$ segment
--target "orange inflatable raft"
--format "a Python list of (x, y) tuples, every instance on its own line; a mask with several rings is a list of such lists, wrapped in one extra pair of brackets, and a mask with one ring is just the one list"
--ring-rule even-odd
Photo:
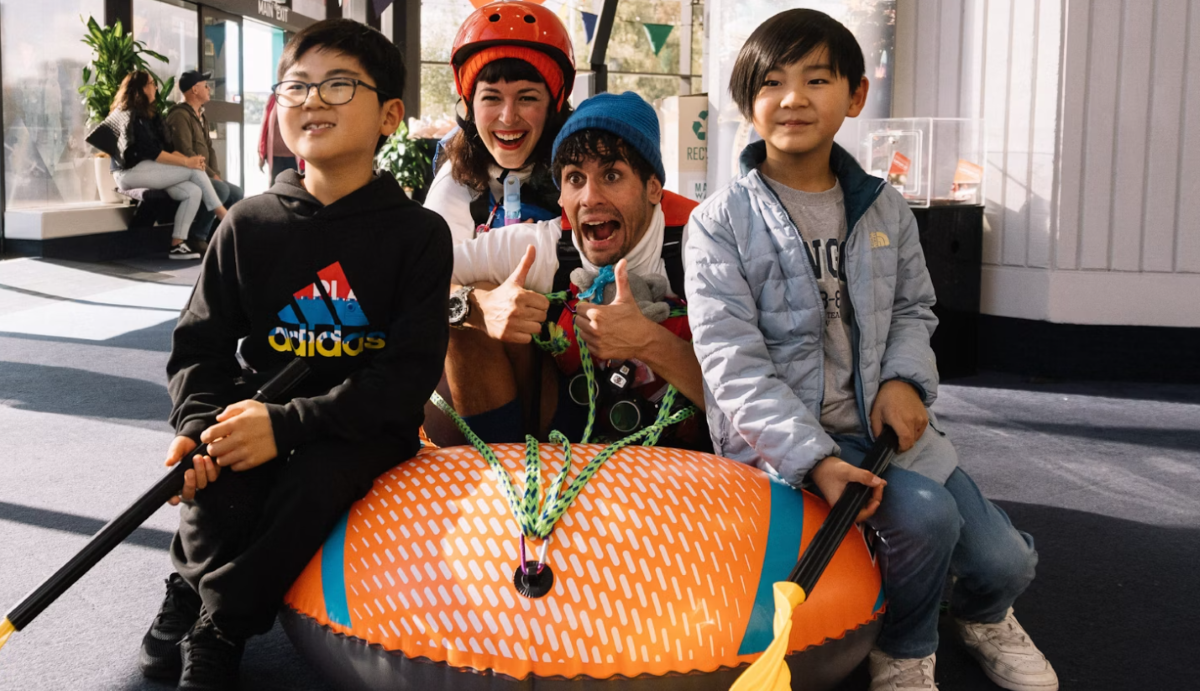
[[(354, 505), (292, 587), (280, 617), (294, 644), (340, 689), (608, 689), (725, 689), (772, 641), (773, 581), (784, 580), (829, 510), (822, 500), (771, 480), (759, 470), (715, 456), (669, 448), (632, 446), (621, 450), (592, 477), (546, 543), (530, 544), (531, 554), (545, 550), (549, 591), (537, 598), (517, 591), (521, 558), (518, 527), (485, 459), (472, 447), (429, 449), (378, 478), (369, 494)], [(877, 635), (884, 601), (879, 572), (860, 531), (851, 529), (809, 600), (796, 610), (788, 651), (795, 688), (818, 689), (834, 687), (866, 656)], [(522, 489), (525, 445), (502, 444), (490, 447)], [(573, 474), (605, 447), (598, 445), (573, 445)], [(563, 465), (562, 447), (543, 444), (540, 457), (556, 474)]]

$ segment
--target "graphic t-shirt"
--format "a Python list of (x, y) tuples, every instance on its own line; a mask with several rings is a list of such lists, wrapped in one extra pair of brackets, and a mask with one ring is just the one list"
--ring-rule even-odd
[(821, 425), (827, 432), (846, 434), (861, 433), (853, 380), (854, 372), (851, 327), (853, 316), (849, 299), (841, 252), (847, 233), (843, 191), (838, 182), (829, 190), (813, 193), (796, 190), (764, 175), (764, 179), (780, 199), (799, 232), (818, 283), (825, 314), (823, 342), (824, 346), (824, 396), (820, 418)]

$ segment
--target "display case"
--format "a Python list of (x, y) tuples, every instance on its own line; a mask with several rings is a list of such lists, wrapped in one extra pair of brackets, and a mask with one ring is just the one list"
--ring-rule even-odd
[(924, 207), (944, 205), (979, 205), (984, 203), (985, 165), (984, 121), (977, 119), (953, 118), (888, 118), (862, 120), (859, 124), (859, 162), (868, 173), (885, 179), (904, 195), (912, 206)]

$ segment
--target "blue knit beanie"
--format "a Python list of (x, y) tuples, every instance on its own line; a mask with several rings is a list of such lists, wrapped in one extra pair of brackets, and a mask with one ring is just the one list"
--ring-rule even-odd
[[(581, 130), (598, 129), (615, 134), (649, 163), (661, 182), (665, 184), (665, 172), (660, 151), (660, 133), (657, 115), (653, 107), (634, 92), (628, 91), (621, 94), (601, 93), (583, 101), (563, 126), (554, 141), (552, 151), (552, 160), (557, 154), (559, 147), (566, 138)], [(561, 181), (556, 178), (554, 183), (560, 187)]]

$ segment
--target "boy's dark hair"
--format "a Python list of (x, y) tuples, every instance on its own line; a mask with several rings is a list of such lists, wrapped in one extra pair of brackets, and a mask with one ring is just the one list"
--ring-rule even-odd
[(356, 59), (374, 82), (379, 92), (378, 97), (381, 104), (387, 100), (401, 98), (405, 87), (406, 71), (403, 58), (398, 48), (381, 33), (365, 24), (349, 19), (338, 18), (324, 20), (311, 25), (296, 34), (287, 44), (280, 60), (277, 76), (279, 80), (310, 50), (323, 50), (338, 53)]
[[(496, 162), (480, 138), (469, 103), (467, 105), (468, 118), (456, 117), (460, 130), (446, 142), (443, 155), (438, 158), (438, 168), (448, 163), (452, 166), (452, 177), (456, 182), (476, 191), (483, 192), (487, 190), (490, 177), (489, 166)], [(477, 91), (483, 83), (527, 81), (545, 84), (544, 76), (528, 62), (515, 58), (504, 58), (488, 63), (479, 73), (475, 82)], [(541, 137), (530, 154), (529, 161), (534, 162), (536, 168), (547, 169), (554, 139), (572, 112), (570, 105), (566, 103), (561, 111), (556, 111), (553, 96), (547, 102), (548, 113)]]
[(618, 161), (624, 161), (636, 173), (644, 184), (657, 175), (655, 168), (637, 151), (616, 134), (603, 129), (583, 129), (569, 135), (560, 143), (553, 162), (553, 178), (561, 184), (563, 169), (569, 165), (581, 166), (587, 159), (598, 159), (601, 164), (610, 165)]
[(752, 119), (754, 101), (770, 71), (802, 60), (812, 52), (823, 47), (828, 51), (829, 64), (835, 75), (848, 79), (851, 95), (855, 93), (865, 72), (863, 53), (853, 34), (842, 24), (825, 13), (809, 9), (793, 9), (776, 14), (757, 27), (740, 50), (730, 77), (730, 90), (734, 101), (745, 118)]

